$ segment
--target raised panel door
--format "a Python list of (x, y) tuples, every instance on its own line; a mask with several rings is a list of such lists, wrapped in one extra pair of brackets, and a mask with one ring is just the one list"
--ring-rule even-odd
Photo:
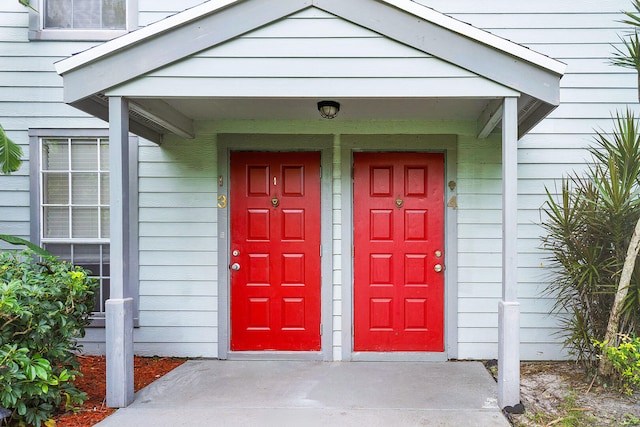
[(419, 351), (444, 352), (444, 274), (435, 270), (437, 264), (444, 265), (444, 192), (444, 156), (440, 153), (354, 153), (354, 351)]
[(231, 152), (231, 188), (229, 204), (231, 209), (231, 289), (230, 293), (231, 351), (279, 350), (284, 351), (320, 351), (320, 282), (320, 153), (314, 152), (278, 153), (258, 152)]

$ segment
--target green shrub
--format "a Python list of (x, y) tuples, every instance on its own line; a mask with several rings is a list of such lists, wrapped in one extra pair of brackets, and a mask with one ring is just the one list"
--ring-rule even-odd
[(640, 386), (640, 338), (631, 336), (624, 334), (620, 334), (619, 345), (616, 347), (606, 347), (604, 342), (593, 340), (594, 346), (604, 353), (602, 357), (607, 357), (613, 364), (618, 382), (625, 393), (632, 394), (634, 388)]
[(50, 417), (56, 409), (62, 406), (67, 407), (82, 403), (87, 397), (73, 385), (79, 364), (74, 354), (80, 349), (76, 339), (84, 335), (84, 329), (90, 322), (89, 315), (93, 307), (93, 291), (96, 285), (94, 280), (89, 278), (87, 271), (52, 257), (41, 258), (32, 251), (28, 250), (23, 252), (0, 252), (0, 406), (12, 410), (12, 421), (39, 426)]

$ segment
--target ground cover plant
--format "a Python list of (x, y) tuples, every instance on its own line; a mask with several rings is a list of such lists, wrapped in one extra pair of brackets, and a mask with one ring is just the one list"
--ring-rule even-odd
[(75, 387), (73, 382), (78, 373), (78, 362), (75, 355), (79, 348), (76, 340), (84, 335), (84, 329), (90, 323), (89, 315), (94, 305), (93, 292), (96, 285), (88, 271), (52, 257), (42, 257), (29, 250), (20, 252), (0, 251), (0, 406), (11, 414), (4, 419), (16, 425), (27, 423), (39, 426), (46, 422), (58, 407), (72, 407), (82, 402), (87, 396)]

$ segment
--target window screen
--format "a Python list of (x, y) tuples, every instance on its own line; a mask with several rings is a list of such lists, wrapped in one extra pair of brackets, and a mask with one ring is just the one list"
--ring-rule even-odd
[(44, 29), (117, 29), (121, 30), (126, 29), (126, 0), (44, 0)]

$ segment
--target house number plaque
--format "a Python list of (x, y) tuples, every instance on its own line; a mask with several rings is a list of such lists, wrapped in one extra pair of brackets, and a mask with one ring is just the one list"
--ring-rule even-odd
[(225, 195), (219, 195), (217, 198), (218, 203), (217, 204), (218, 208), (223, 209), (227, 207), (227, 199)]

